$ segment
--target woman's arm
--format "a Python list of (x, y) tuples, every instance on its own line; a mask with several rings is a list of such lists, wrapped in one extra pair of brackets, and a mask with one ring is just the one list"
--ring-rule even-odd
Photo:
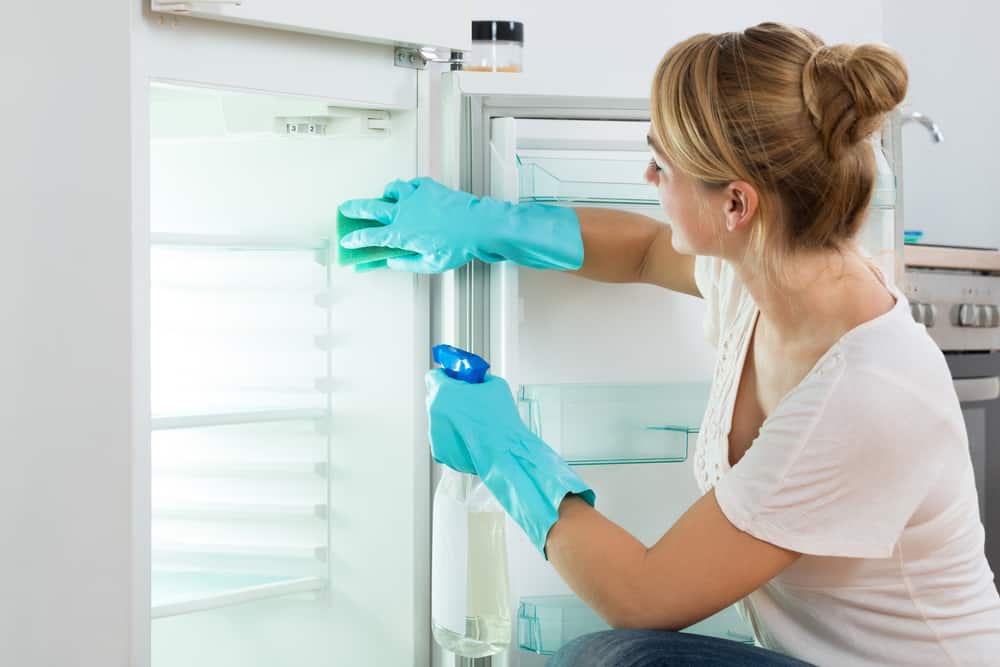
[(605, 208), (576, 208), (576, 212), (580, 225), (584, 248), (584, 264), (574, 272), (583, 277), (602, 282), (635, 282), (652, 284), (696, 296), (701, 296), (694, 280), (694, 257), (680, 254), (671, 246), (671, 227), (655, 219), (635, 213)]
[(577, 496), (567, 496), (560, 505), (559, 518), (548, 534), (546, 548), (548, 559), (578, 596), (614, 627), (679, 630), (703, 619), (739, 600), (768, 581), (794, 562), (801, 555), (755, 538), (732, 525), (722, 512), (712, 490), (698, 500), (653, 547), (648, 548)]

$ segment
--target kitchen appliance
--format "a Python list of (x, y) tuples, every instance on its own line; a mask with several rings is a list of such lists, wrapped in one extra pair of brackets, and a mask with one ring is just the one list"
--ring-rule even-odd
[(979, 500), (980, 514), (985, 530), (985, 551), (994, 573), (1000, 572), (1000, 252), (994, 249), (985, 249), (914, 245), (905, 247), (905, 281), (902, 289), (910, 301), (913, 318), (927, 327), (927, 331), (944, 353), (963, 409)]
[[(423, 409), (416, 371), (424, 357), (412, 348), (426, 336), (481, 352), (517, 391), (539, 434), (582, 468), (581, 474), (602, 499), (602, 511), (649, 544), (698, 498), (688, 458), (701, 418), (713, 354), (700, 335), (701, 302), (642, 285), (598, 285), (557, 272), (475, 263), (452, 274), (429, 277), (386, 271), (359, 274), (330, 260), (337, 202), (367, 195), (414, 168), (412, 143), (419, 116), (405, 109), (360, 108), (330, 101), (154, 81), (150, 88), (152, 424), (152, 598), (154, 667), (193, 661), (192, 649), (209, 636), (219, 665), (254, 634), (305, 660), (317, 649), (290, 643), (295, 617), (302, 628), (340, 623), (354, 596), (395, 596), (388, 582), (427, 582), (427, 571), (393, 569), (395, 541), (387, 541), (379, 527), (395, 522), (387, 503), (373, 503), (365, 489), (397, 486), (428, 465), (422, 415), (394, 432), (381, 416)], [(655, 189), (645, 182), (647, 100), (465, 95), (460, 88), (462, 73), (449, 72), (440, 80), (443, 134), (459, 148), (453, 161), (444, 160), (446, 183), (498, 199), (625, 209), (662, 219)], [(519, 619), (510, 650), (492, 660), (493, 665), (529, 663), (522, 649), (551, 653), (579, 627), (553, 618), (571, 591), (511, 522), (507, 524), (512, 619)], [(748, 636), (737, 615), (728, 612), (706, 627), (723, 637)], [(893, 242), (892, 201), (876, 218), (880, 238)], [(353, 561), (351, 544), (386, 544), (381, 556)], [(601, 352), (609, 347), (651, 351), (620, 356), (612, 367)], [(429, 474), (410, 492), (429, 495)], [(421, 311), (423, 289), (433, 307)], [(428, 619), (413, 631), (428, 632)]]

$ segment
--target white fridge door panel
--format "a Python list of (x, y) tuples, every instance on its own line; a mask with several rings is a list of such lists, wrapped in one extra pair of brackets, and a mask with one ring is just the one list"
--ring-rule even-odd
[(471, 3), (466, 0), (454, 1), (436, 0), (432, 2), (414, 3), (397, 0), (374, 3), (357, 2), (349, 3), (306, 0), (150, 0), (150, 7), (154, 12), (253, 25), (280, 30), (302, 32), (364, 41), (448, 47), (452, 49), (468, 49), (470, 44)]
[(135, 49), (144, 78), (188, 84), (322, 98), (350, 106), (362, 103), (382, 108), (415, 108), (417, 101), (417, 70), (395, 67), (392, 46), (336, 39), (314, 35), (284, 32), (228, 23), (208, 22), (183, 16), (166, 18), (148, 13), (134, 17)]

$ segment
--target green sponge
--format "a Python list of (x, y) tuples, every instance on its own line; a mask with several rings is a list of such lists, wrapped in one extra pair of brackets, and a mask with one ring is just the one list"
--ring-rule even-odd
[[(341, 247), (340, 240), (350, 233), (362, 229), (381, 226), (378, 221), (346, 217), (338, 211), (337, 215), (336, 230), (337, 243), (336, 247), (337, 263), (341, 266), (354, 266), (355, 271), (360, 272), (386, 267), (386, 260), (390, 258), (415, 255), (416, 253), (398, 248), (373, 246), (350, 249)], [(391, 201), (383, 198), (382, 201)]]

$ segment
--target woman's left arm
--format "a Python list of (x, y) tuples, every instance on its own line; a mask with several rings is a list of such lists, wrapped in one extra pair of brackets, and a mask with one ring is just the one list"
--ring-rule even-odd
[(758, 539), (736, 528), (725, 516), (716, 500), (714, 490), (699, 498), (654, 546), (648, 548), (578, 496), (568, 495), (559, 506), (559, 518), (548, 533), (546, 551), (549, 560), (578, 596), (614, 627), (678, 630), (697, 622), (741, 599), (771, 579), (794, 562), (800, 554)]

